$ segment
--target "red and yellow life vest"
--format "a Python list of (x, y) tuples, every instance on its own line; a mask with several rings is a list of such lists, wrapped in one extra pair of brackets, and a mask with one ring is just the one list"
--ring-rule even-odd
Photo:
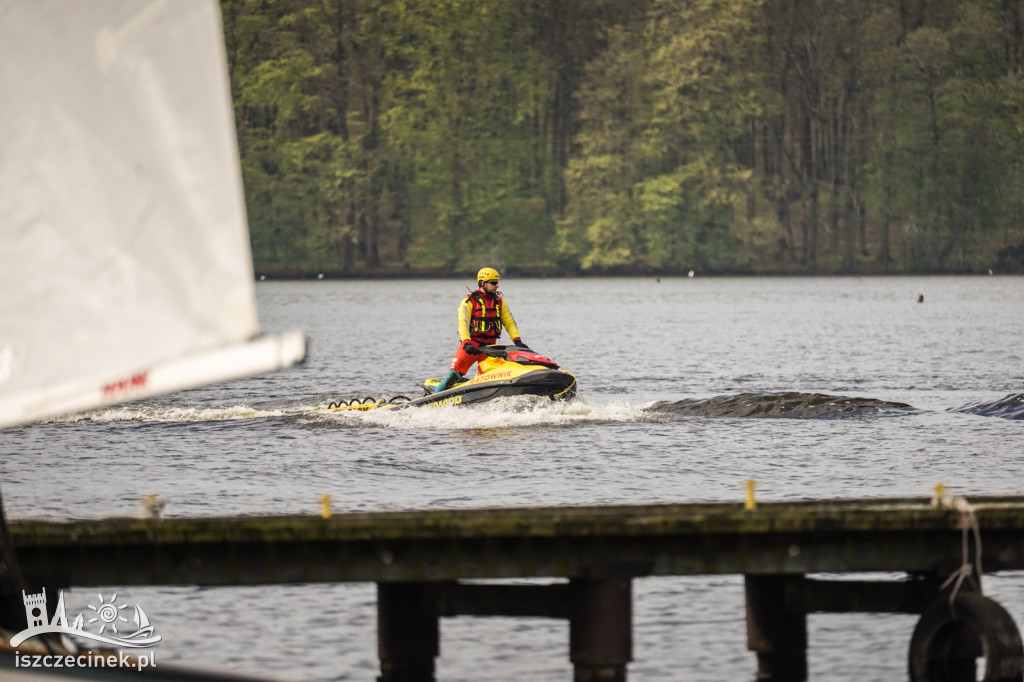
[(466, 298), (472, 305), (469, 323), (469, 330), (472, 337), (483, 337), (492, 342), (500, 336), (502, 331), (502, 322), (503, 302), (500, 296), (490, 297), (486, 296), (478, 290), (471, 293)]

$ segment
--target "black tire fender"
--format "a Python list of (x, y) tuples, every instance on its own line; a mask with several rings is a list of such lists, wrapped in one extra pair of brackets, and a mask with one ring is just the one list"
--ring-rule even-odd
[(909, 654), (909, 672), (911, 682), (957, 682), (965, 679), (976, 680), (976, 658), (984, 657), (984, 682), (1020, 682), (1024, 677), (1024, 645), (1019, 631), (1011, 616), (1000, 604), (976, 592), (964, 592), (957, 595), (952, 605), (948, 597), (941, 598), (925, 609), (913, 632)]

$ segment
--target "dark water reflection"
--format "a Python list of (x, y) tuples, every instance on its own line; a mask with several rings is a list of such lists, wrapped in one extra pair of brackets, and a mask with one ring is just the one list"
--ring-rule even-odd
[(790, 392), (786, 393), (749, 393), (700, 399), (689, 399), (671, 402), (659, 401), (647, 408), (650, 412), (692, 417), (717, 417), (825, 419), (906, 414), (914, 408), (908, 404), (874, 399)]
[(1024, 394), (1012, 394), (998, 399), (973, 403), (956, 408), (957, 412), (1010, 419), (1024, 419)]

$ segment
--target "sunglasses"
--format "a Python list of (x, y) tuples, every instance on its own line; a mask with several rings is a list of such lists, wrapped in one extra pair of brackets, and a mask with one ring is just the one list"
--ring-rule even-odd
[(499, 285), (499, 280), (488, 280), (483, 283), (485, 284)]

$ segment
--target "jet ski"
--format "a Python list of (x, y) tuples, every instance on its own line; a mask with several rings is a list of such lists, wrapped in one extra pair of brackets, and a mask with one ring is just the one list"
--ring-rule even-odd
[(441, 380), (436, 377), (423, 382), (424, 395), (414, 399), (401, 396), (385, 399), (367, 398), (333, 402), (326, 408), (332, 412), (348, 410), (368, 411), (378, 409), (400, 409), (412, 407), (439, 407), (476, 404), (500, 397), (524, 395), (548, 396), (552, 399), (564, 400), (574, 397), (576, 392), (576, 377), (559, 366), (555, 361), (528, 348), (500, 345), (480, 346), (481, 352), (488, 357), (479, 361), (477, 374), (442, 391), (433, 392)]

